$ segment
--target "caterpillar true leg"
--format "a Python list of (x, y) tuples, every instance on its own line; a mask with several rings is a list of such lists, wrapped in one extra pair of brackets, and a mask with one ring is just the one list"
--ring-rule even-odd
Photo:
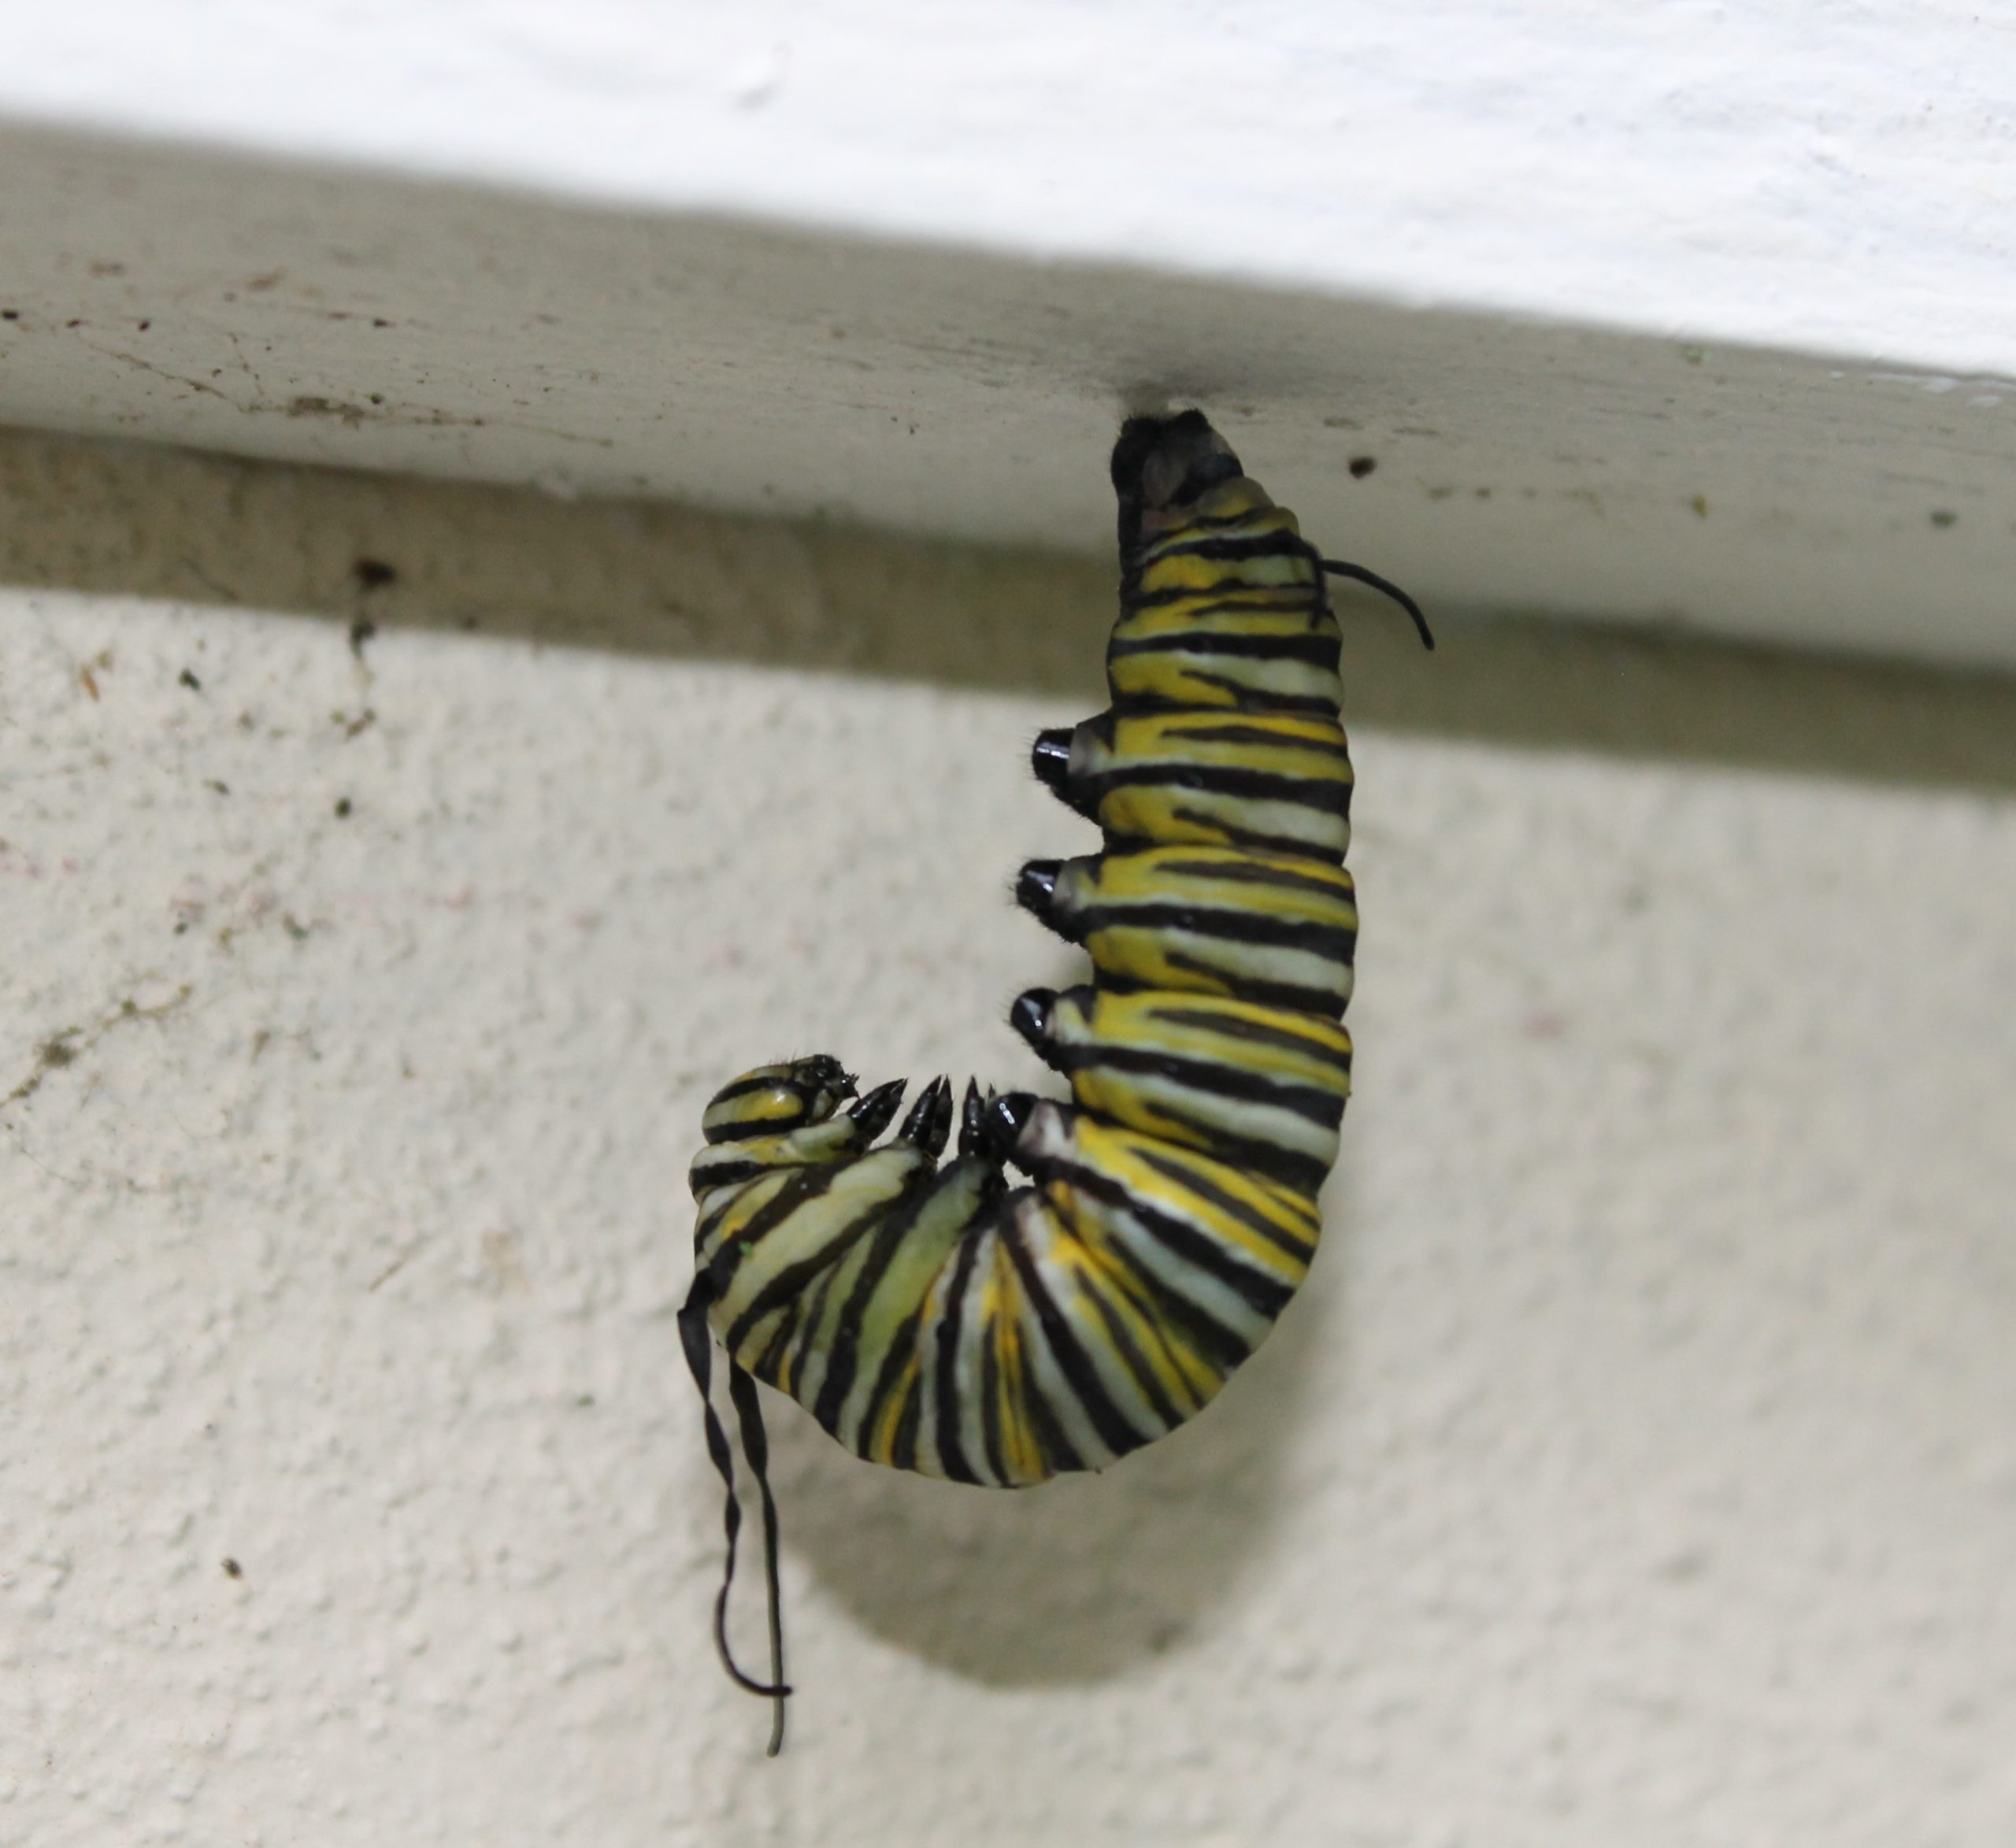
[(825, 1055), (755, 1068), (715, 1094), (690, 1178), (699, 1210), (695, 1283), (679, 1320), (689, 1365), (706, 1401), (713, 1338), (723, 1344), (743, 1452), (761, 1497), (771, 1654), (768, 1682), (744, 1672), (729, 1653), (725, 1620), (739, 1528), (732, 1446), (710, 1402), (705, 1414), (708, 1452), (727, 1486), (727, 1570), (716, 1609), (717, 1642), (736, 1683), (775, 1702), (772, 1753), (781, 1745), (784, 1698), (774, 1506), (755, 1380), (796, 1398), (837, 1441), (864, 1459), (962, 1482), (1012, 1487), (1108, 1464), (1195, 1416), (1264, 1337), (1306, 1275), (1320, 1234), (1316, 1197), (1335, 1157), (1352, 1054), (1340, 1018), (1350, 997), (1358, 913), (1345, 855), (1354, 778), (1340, 716), (1339, 635), (1324, 577), (1354, 579), (1397, 600), (1432, 647), (1425, 618), (1406, 594), (1367, 568), (1322, 557), (1195, 410), (1127, 421), (1112, 455), (1121, 565), (1121, 613), (1107, 650), (1108, 710), (1035, 742), (1035, 774), (1103, 833), (1099, 854), (1025, 865), (1016, 885), (1022, 907), (1090, 956), (1089, 984), (1019, 997), (1010, 1021), (1070, 1087), (1071, 1103), (966, 1088), (953, 1158), (939, 1165), (954, 1115), (947, 1080), (932, 1080), (887, 1143), (905, 1087), (899, 1080), (857, 1095), (854, 1078)]

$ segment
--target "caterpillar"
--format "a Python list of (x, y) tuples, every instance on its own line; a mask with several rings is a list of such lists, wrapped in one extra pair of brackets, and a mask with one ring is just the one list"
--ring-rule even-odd
[[(1021, 868), (1017, 902), (1091, 959), (1088, 984), (1017, 998), (1010, 1023), (1070, 1087), (1071, 1102), (965, 1088), (954, 1157), (940, 1165), (955, 1114), (947, 1078), (927, 1083), (887, 1143), (907, 1085), (900, 1079), (862, 1091), (836, 1058), (822, 1054), (757, 1067), (713, 1096), (689, 1179), (698, 1208), (695, 1279), (678, 1324), (703, 1408), (708, 1454), (726, 1486), (726, 1565), (713, 1615), (716, 1646), (732, 1680), (774, 1703), (769, 1753), (782, 1747), (785, 1705), (776, 1512), (756, 1380), (788, 1394), (858, 1457), (960, 1482), (1014, 1488), (1107, 1465), (1197, 1415), (1265, 1336), (1305, 1276), (1320, 1235), (1317, 1194), (1336, 1157), (1352, 1059), (1341, 1017), (1351, 995), (1358, 914), (1346, 854), (1353, 775), (1340, 717), (1339, 635), (1325, 576), (1354, 579), (1396, 600), (1432, 649), (1427, 621), (1406, 593), (1365, 568), (1322, 557), (1197, 410), (1125, 421), (1110, 459), (1118, 506), (1121, 611), (1106, 652), (1110, 708), (1072, 730), (1043, 731), (1032, 751), (1038, 778), (1103, 834), (1099, 854)], [(710, 1391), (714, 1339), (719, 1339), (742, 1452), (760, 1498), (770, 1650), (767, 1679), (745, 1672), (728, 1646), (727, 1619), (741, 1523), (733, 1447)]]

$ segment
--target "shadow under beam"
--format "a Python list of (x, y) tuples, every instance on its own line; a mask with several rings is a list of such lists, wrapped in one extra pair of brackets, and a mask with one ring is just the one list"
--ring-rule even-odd
[[(552, 646), (903, 679), (988, 691), (1091, 695), (1099, 686), (1117, 578), (1110, 561), (932, 542), (811, 522), (769, 520), (658, 503), (561, 501), (536, 491), (246, 461), (155, 447), (0, 431), (0, 581), (24, 587), (313, 615), (355, 625), (457, 631)], [(1440, 646), (1427, 656), (1387, 604), (1342, 593), (1348, 720), (1397, 731), (1540, 750), (1567, 750), (1895, 783), (2016, 791), (2016, 676), (1771, 650), (1683, 631), (1566, 622), (1523, 613), (1434, 611)]]

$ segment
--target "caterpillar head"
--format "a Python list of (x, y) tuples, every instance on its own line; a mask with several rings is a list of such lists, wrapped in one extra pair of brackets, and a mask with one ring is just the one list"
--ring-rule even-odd
[(744, 1140), (754, 1136), (773, 1135), (827, 1120), (843, 1102), (856, 1095), (856, 1081), (832, 1056), (822, 1054), (761, 1067), (741, 1076), (714, 1094), (702, 1117), (702, 1132), (707, 1143)]
[[(756, 1068), (717, 1093), (702, 1119), (706, 1142), (689, 1168), (689, 1186), (699, 1201), (717, 1188), (738, 1185), (769, 1170), (848, 1162), (865, 1151), (886, 1128), (900, 1105), (906, 1081), (896, 1080), (857, 1097), (855, 1080), (832, 1057), (823, 1055)], [(848, 1097), (857, 1099), (844, 1114), (835, 1114), (840, 1103)]]
[(1136, 550), (1145, 535), (1180, 520), (1210, 488), (1243, 476), (1240, 460), (1201, 412), (1193, 409), (1169, 417), (1136, 417), (1125, 420), (1111, 456), (1111, 478), (1118, 502), (1118, 532), (1123, 558)]

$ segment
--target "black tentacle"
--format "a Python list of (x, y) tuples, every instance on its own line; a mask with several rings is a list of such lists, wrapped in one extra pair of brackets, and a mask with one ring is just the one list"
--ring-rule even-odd
[(728, 1635), (727, 1620), (742, 1520), (730, 1440), (713, 1403), (710, 1383), (713, 1342), (707, 1316), (716, 1295), (710, 1278), (704, 1272), (696, 1278), (677, 1317), (680, 1341), (702, 1401), (706, 1449), (726, 1487), (724, 1521), (726, 1549), (724, 1576), (715, 1605), (714, 1633), (717, 1650), (726, 1672), (738, 1687), (776, 1702), (769, 1755), (780, 1750), (784, 1724), (784, 1702), (792, 1691), (784, 1681), (776, 1510), (767, 1477), (767, 1442), (751, 1379), (731, 1358), (728, 1362), (730, 1396), (737, 1412), (744, 1454), (760, 1491), (764, 1518), (771, 1677), (765, 1683), (743, 1672), (734, 1657)]
[[(744, 1454), (758, 1489), (763, 1518), (767, 1620), (771, 1679), (769, 1687), (752, 1689), (773, 1698), (773, 1721), (766, 1755), (774, 1757), (782, 1750), (786, 1720), (786, 1701), (792, 1690), (784, 1681), (779, 1557), (780, 1521), (768, 1476), (767, 1439), (754, 1379), (731, 1359), (728, 1366), (730, 1400), (736, 1412)], [(725, 1612), (725, 1586), (721, 1609)]]
[(1394, 601), (1410, 615), (1425, 650), (1432, 651), (1436, 643), (1423, 611), (1415, 600), (1400, 587), (1364, 566), (1317, 556), (1315, 561), (1325, 572), (1364, 584)]

